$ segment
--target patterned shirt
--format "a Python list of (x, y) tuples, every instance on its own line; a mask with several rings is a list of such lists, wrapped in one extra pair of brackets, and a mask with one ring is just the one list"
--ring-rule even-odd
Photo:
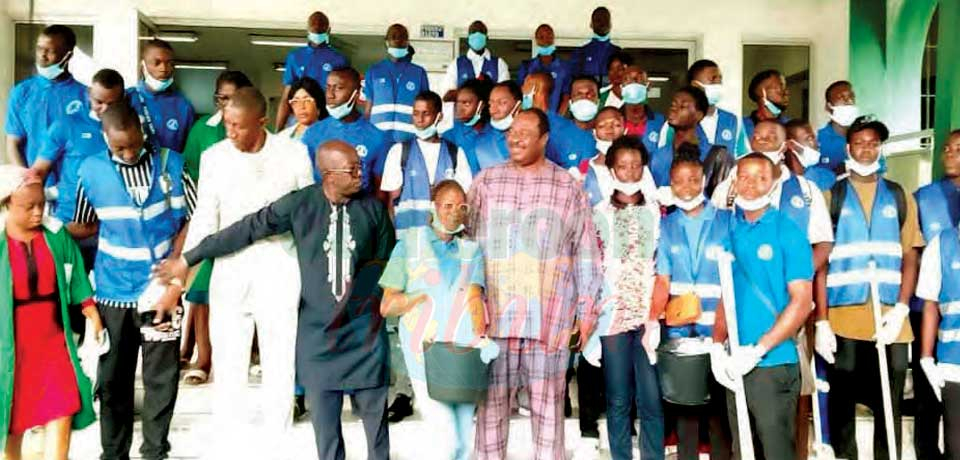
[(489, 324), (488, 333), (491, 337), (537, 339), (552, 347), (567, 346), (575, 317), (592, 322), (598, 314), (597, 298), (601, 281), (600, 251), (586, 194), (568, 172), (552, 163), (548, 162), (535, 171), (526, 171), (510, 163), (487, 168), (475, 178), (468, 197), (471, 210), (469, 228), (484, 252)]

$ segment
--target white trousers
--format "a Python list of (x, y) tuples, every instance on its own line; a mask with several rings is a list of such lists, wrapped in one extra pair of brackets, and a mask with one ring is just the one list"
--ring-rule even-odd
[(428, 394), (428, 389), (425, 381), (417, 379), (411, 379), (412, 387), (416, 396), (415, 405), (425, 423), (426, 429), (430, 434), (430, 442), (420, 454), (426, 459), (433, 460), (466, 460), (472, 458), (473, 448), (473, 440), (475, 436), (474, 417), (476, 404), (449, 404), (431, 399)]
[[(295, 376), (295, 351), (298, 314), (297, 305), (287, 300), (281, 304), (276, 300), (272, 303), (261, 301), (256, 305), (224, 305), (211, 298), (210, 331), (212, 348), (213, 386), (213, 432), (216, 438), (210, 445), (210, 459), (265, 458), (286, 458), (282, 455), (290, 446)], [(257, 330), (262, 379), (257, 398), (250, 398), (248, 380), (251, 350), (254, 326)], [(261, 417), (252, 418), (258, 401)]]

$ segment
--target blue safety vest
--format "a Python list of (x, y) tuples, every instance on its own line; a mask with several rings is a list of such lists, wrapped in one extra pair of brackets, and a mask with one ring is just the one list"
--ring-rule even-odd
[(464, 151), (465, 156), (471, 169), (471, 174), (475, 175), (479, 172), (480, 168), (476, 155), (476, 142), (480, 134), (493, 129), (488, 125), (483, 125), (479, 131), (472, 126), (468, 126), (459, 121), (455, 121), (452, 127), (441, 135), (442, 139), (452, 142)]
[(349, 67), (349, 60), (331, 46), (324, 44), (317, 46), (304, 46), (289, 52), (285, 61), (283, 79), (284, 85), (289, 86), (305, 76), (314, 79), (322, 88), (326, 89), (326, 80), (329, 73), (334, 70)]
[(523, 61), (517, 75), (517, 83), (522, 86), (525, 79), (528, 75), (535, 73), (545, 73), (550, 74), (553, 80), (553, 85), (549, 100), (548, 112), (556, 113), (559, 109), (560, 102), (563, 94), (569, 94), (570, 89), (569, 87), (572, 81), (569, 63), (554, 55), (553, 61), (548, 65), (543, 64), (538, 57)]
[(810, 219), (810, 206), (812, 202), (811, 190), (807, 187), (806, 191), (796, 175), (791, 175), (791, 178), (786, 181), (782, 184), (780, 202), (777, 208), (792, 221), (807, 235)]
[(428, 217), (432, 208), (431, 197), (431, 189), (434, 184), (446, 179), (453, 179), (455, 175), (452, 156), (457, 155), (457, 151), (450, 152), (446, 141), (441, 141), (439, 154), (433, 182), (429, 180), (427, 165), (416, 139), (404, 142), (404, 148), (409, 149), (409, 155), (402, 171), (403, 177), (402, 190), (395, 207), (395, 227), (398, 232), (405, 229), (418, 226), (428, 225)]
[[(468, 80), (478, 78), (475, 74), (472, 62), (465, 56), (459, 56), (456, 61), (457, 67), (457, 87), (459, 87)], [(494, 83), (498, 82), (499, 70), (499, 59), (491, 53), (490, 57), (484, 59), (481, 69), (481, 78)]]
[(956, 186), (948, 179), (942, 180), (922, 187), (915, 192), (915, 196), (918, 206), (921, 228), (925, 240), (930, 241), (940, 232), (949, 228), (957, 227), (960, 216), (960, 195)]
[(732, 212), (728, 210), (717, 210), (709, 201), (705, 201), (705, 208), (700, 212), (707, 213), (698, 239), (699, 253), (694, 253), (698, 248), (690, 248), (684, 227), (680, 221), (684, 216), (681, 210), (669, 214), (661, 222), (662, 247), (669, 248), (669, 252), (657, 256), (669, 258), (670, 265), (670, 282), (669, 293), (671, 298), (691, 292), (695, 293), (700, 300), (702, 313), (695, 325), (665, 328), (670, 338), (696, 336), (711, 337), (715, 318), (715, 312), (721, 296), (720, 280), (717, 261), (719, 253), (729, 250)]
[(186, 213), (186, 207), (182, 177), (183, 162), (179, 153), (163, 149), (153, 154), (153, 175), (150, 191), (143, 204), (138, 205), (129, 194), (116, 163), (109, 158), (109, 153), (89, 157), (80, 167), (80, 180), (89, 202), (96, 212), (99, 223), (98, 252), (94, 267), (97, 300), (123, 302), (136, 301), (149, 282), (151, 275), (151, 267), (169, 255), (175, 238), (181, 229)]
[(394, 61), (385, 59), (370, 67), (365, 76), (364, 92), (368, 104), (372, 105), (370, 112), (370, 122), (397, 142), (413, 139), (415, 134), (412, 118), (413, 104), (416, 96), (422, 91), (430, 90), (425, 69), (406, 60)]
[(194, 108), (182, 93), (172, 88), (156, 93), (149, 91), (141, 80), (136, 87), (127, 89), (127, 96), (130, 103), (140, 116), (143, 124), (143, 131), (147, 138), (157, 147), (162, 147), (178, 152), (183, 150), (190, 129), (196, 120), (196, 114)]
[[(734, 114), (722, 109), (716, 108), (718, 117), (716, 131), (713, 139), (706, 139), (713, 145), (723, 146), (727, 149), (731, 156), (736, 157), (739, 153), (737, 147), (739, 135), (738, 130), (738, 119)], [(706, 134), (700, 124), (697, 124), (697, 131), (698, 137), (707, 138)]]
[(832, 170), (836, 170), (843, 165), (847, 157), (846, 148), (847, 143), (845, 137), (837, 133), (830, 122), (817, 131), (817, 139), (821, 152), (821, 156), (819, 166)]
[(937, 360), (941, 363), (960, 365), (960, 236), (956, 227), (946, 229), (940, 233), (941, 283), (941, 288), (938, 300), (941, 318), (939, 326), (937, 346)]
[[(749, 115), (742, 118), (744, 134), (748, 146), (755, 128), (755, 124), (753, 116), (756, 112), (756, 110)], [(784, 125), (791, 120), (785, 113), (782, 113), (777, 120), (780, 124)]]
[(867, 301), (870, 291), (868, 262), (874, 260), (877, 266), (875, 278), (879, 284), (880, 300), (885, 304), (891, 305), (897, 302), (900, 288), (901, 278), (902, 251), (898, 210), (895, 197), (883, 181), (879, 179), (868, 228), (865, 214), (856, 191), (849, 182), (844, 184), (847, 189), (836, 227), (835, 244), (830, 255), (827, 282), (828, 303), (830, 307), (861, 304)]
[(583, 75), (592, 77), (597, 80), (599, 84), (605, 85), (604, 78), (607, 74), (610, 57), (622, 49), (608, 40), (602, 41), (592, 38), (589, 42), (574, 50), (571, 60), (574, 75)]
[(592, 160), (583, 160), (589, 162), (584, 175), (584, 179), (583, 186), (588, 198), (591, 208), (595, 206), (609, 197), (605, 197), (600, 185), (599, 179), (595, 171), (595, 167), (592, 163)]
[(814, 165), (805, 169), (803, 176), (815, 184), (821, 190), (829, 190), (836, 182), (837, 175), (831, 170), (825, 167), (822, 167), (818, 165)]
[[(653, 175), (654, 181), (657, 186), (670, 186), (670, 172), (675, 153), (673, 147), (674, 132), (673, 128), (668, 126), (660, 135), (657, 144), (654, 149), (647, 151), (651, 152), (650, 159), (650, 169)], [(700, 160), (705, 161), (712, 147), (703, 131), (698, 127), (696, 131), (700, 153)]]
[(648, 152), (653, 152), (658, 148), (660, 139), (660, 133), (666, 123), (666, 119), (664, 115), (651, 109), (649, 105), (645, 105), (646, 117), (646, 123), (643, 135), (640, 139), (642, 141)]
[(505, 163), (509, 160), (509, 152), (507, 146), (504, 132), (491, 128), (491, 129), (477, 136), (475, 146), (476, 150), (476, 160), (480, 171), (487, 168)]

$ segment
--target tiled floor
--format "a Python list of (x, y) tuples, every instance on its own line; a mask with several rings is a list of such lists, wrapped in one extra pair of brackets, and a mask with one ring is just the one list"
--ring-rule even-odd
[[(203, 449), (209, 444), (210, 432), (214, 427), (209, 426), (211, 385), (195, 387), (182, 387), (177, 405), (170, 437), (173, 448), (171, 460), (200, 459)], [(431, 444), (431, 433), (417, 415), (397, 425), (390, 425), (392, 459), (411, 460), (422, 458), (423, 447)], [(70, 458), (74, 460), (96, 460), (99, 454), (99, 426), (95, 425), (74, 434)], [(359, 460), (365, 458), (365, 442), (361, 423), (349, 413), (349, 404), (346, 404), (343, 429), (347, 448), (347, 458)], [(508, 456), (510, 460), (526, 459), (530, 457), (529, 447), (531, 436), (529, 421), (526, 417), (517, 417), (511, 423), (511, 436)], [(295, 424), (291, 446), (292, 458), (307, 460), (317, 458), (311, 426), (309, 422)], [(861, 459), (872, 459), (872, 424), (868, 418), (862, 416), (858, 421), (858, 437), (861, 448)], [(567, 419), (566, 424), (568, 455), (572, 455), (572, 450), (580, 438), (576, 419)], [(912, 445), (912, 422), (908, 419), (904, 424), (904, 446)], [(139, 422), (135, 425), (134, 454), (140, 441)], [(903, 460), (915, 460), (912, 449), (906, 447)], [(27, 441), (27, 447), (43, 441), (37, 433), (32, 442)], [(255, 397), (255, 385), (251, 385), (249, 397)], [(602, 450), (600, 459), (609, 459), (609, 454)], [(40, 459), (35, 456), (27, 456), (29, 460)], [(255, 460), (270, 460), (259, 458)]]

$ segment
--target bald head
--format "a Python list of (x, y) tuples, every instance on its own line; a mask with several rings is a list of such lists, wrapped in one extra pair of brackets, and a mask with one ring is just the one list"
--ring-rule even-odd
[(265, 98), (257, 87), (246, 87), (238, 88), (228, 102), (227, 107), (238, 110), (242, 112), (252, 114), (259, 118), (265, 117), (267, 104)]
[(359, 163), (359, 157), (355, 148), (350, 144), (340, 140), (332, 140), (322, 143), (316, 151), (317, 167), (320, 171), (325, 171), (339, 169), (348, 169), (354, 164)]

